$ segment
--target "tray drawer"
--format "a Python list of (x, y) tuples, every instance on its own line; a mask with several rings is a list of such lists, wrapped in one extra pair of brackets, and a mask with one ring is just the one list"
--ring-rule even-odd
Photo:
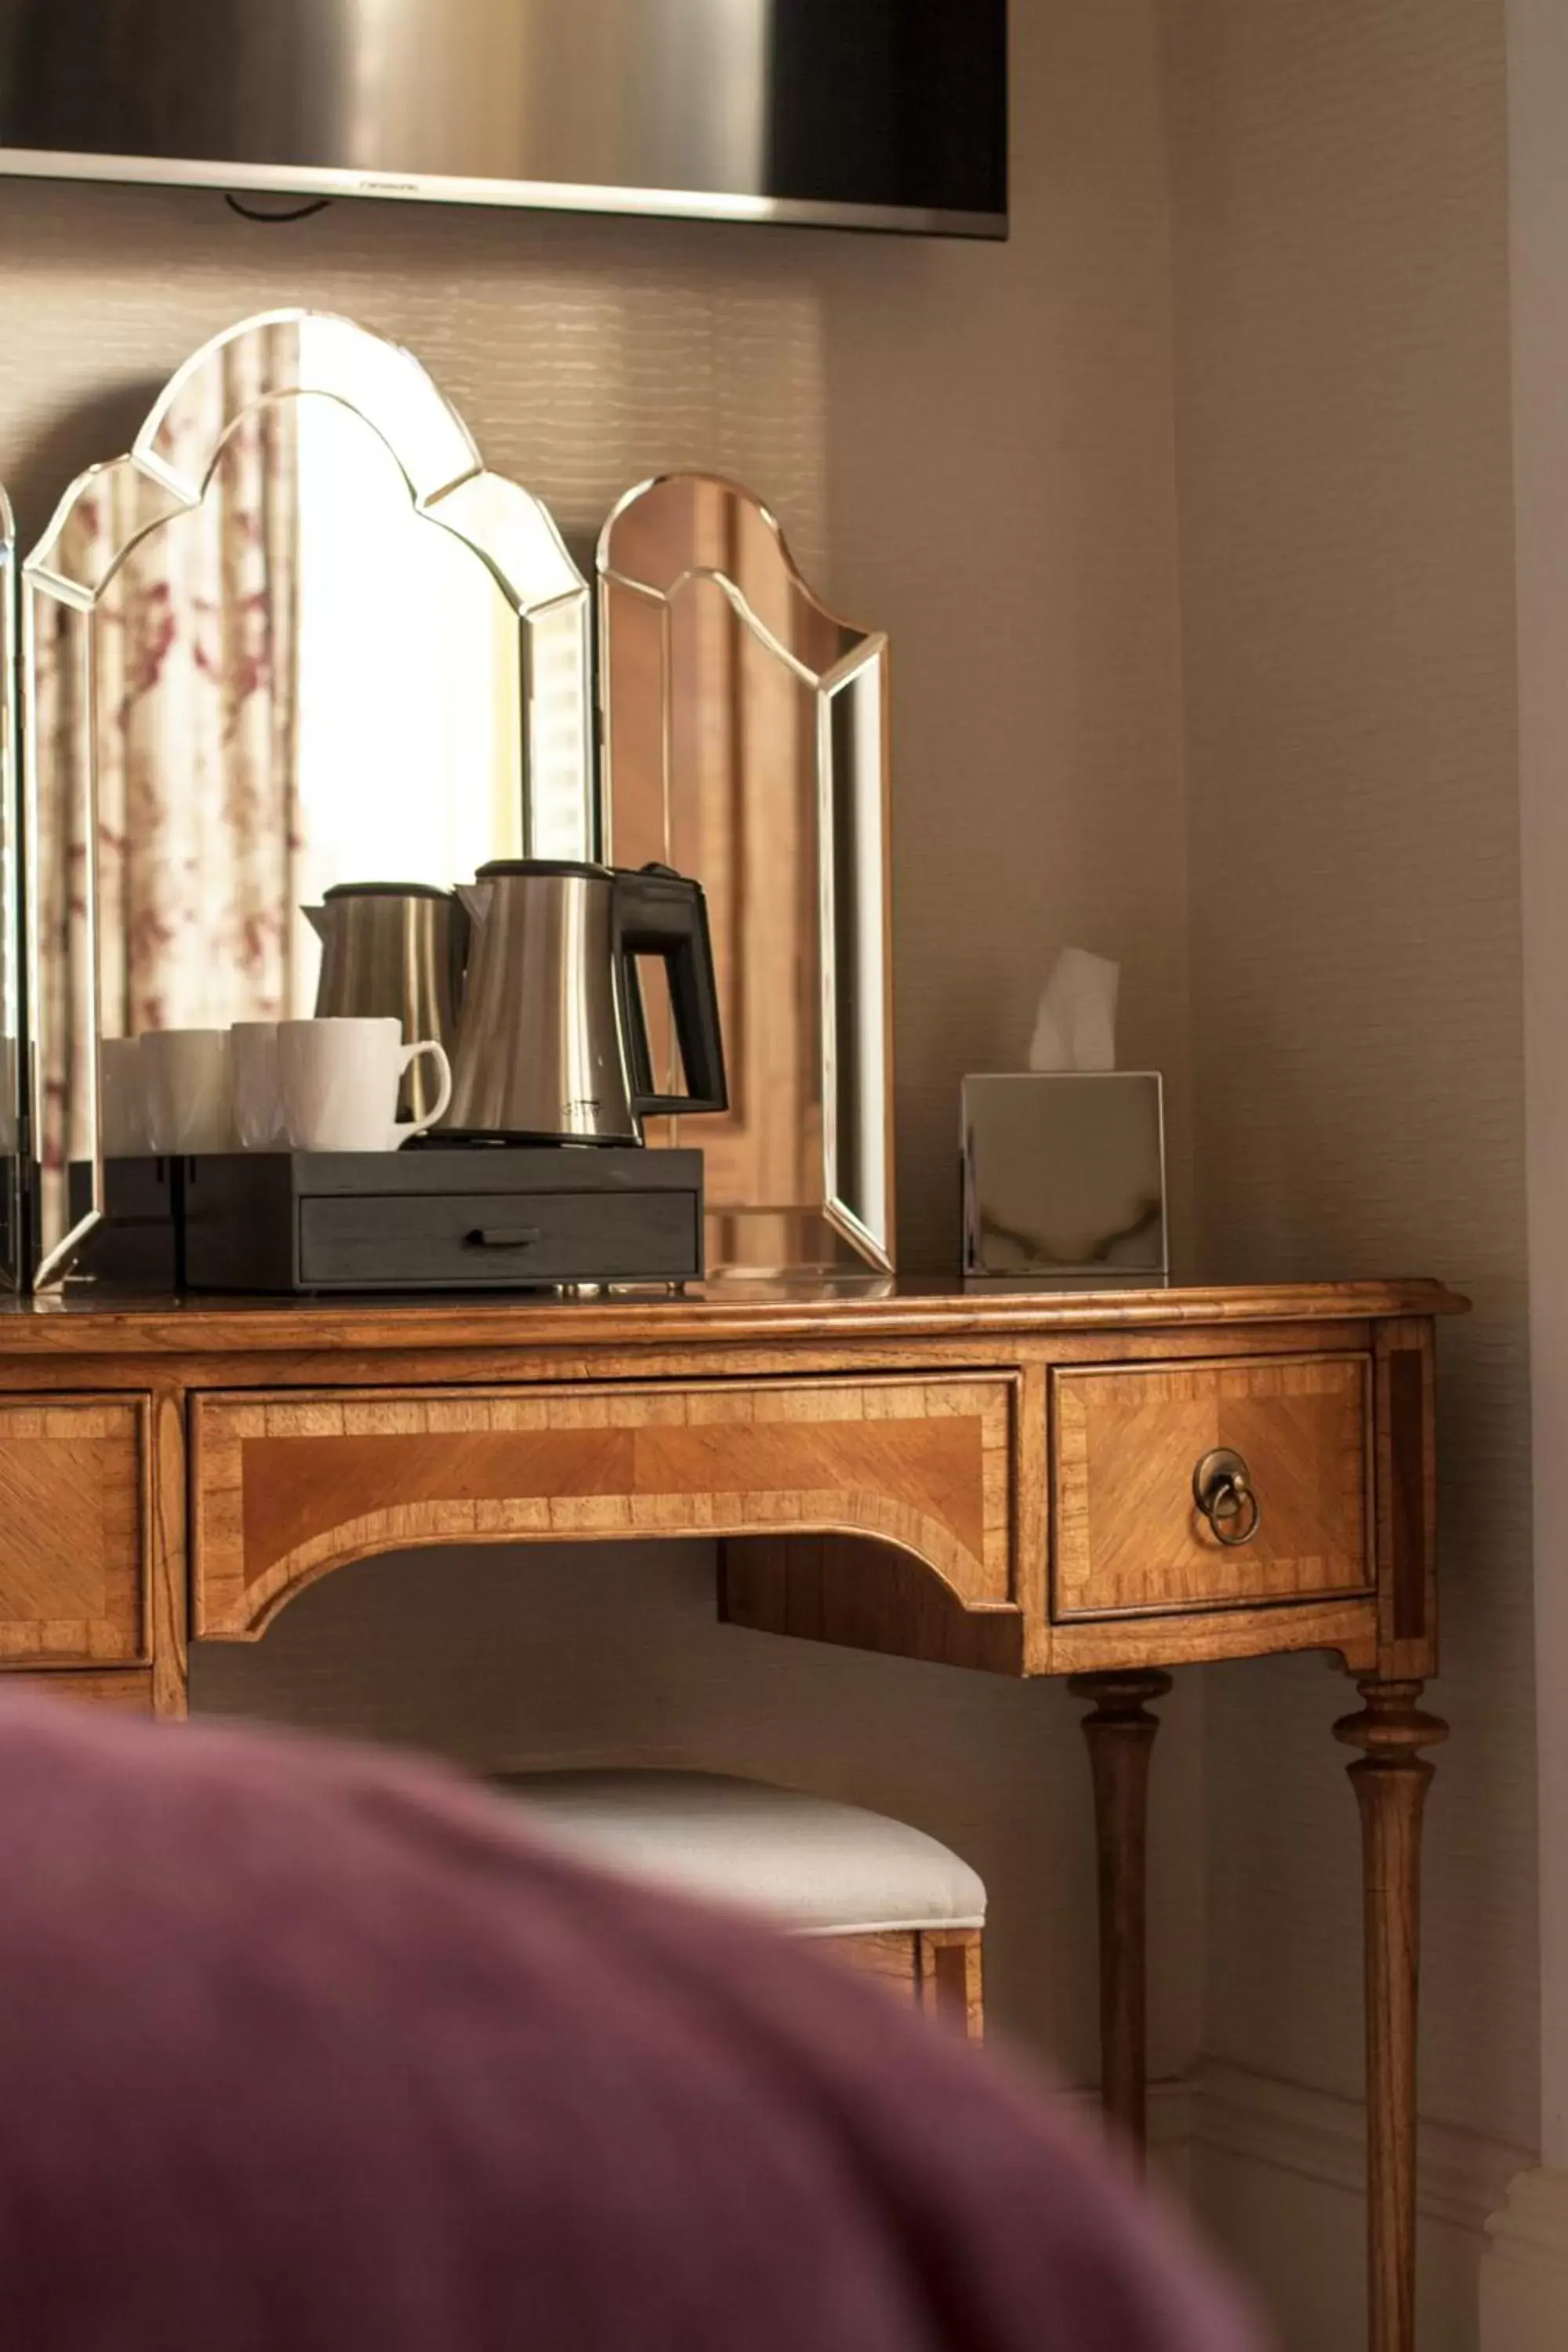
[(0, 1665), (123, 1665), (145, 1659), (144, 1562), (146, 1555), (145, 1402), (139, 1397), (51, 1398), (44, 1402), (0, 1402)]
[[(1054, 1376), (1053, 1613), (1058, 1621), (1261, 1605), (1366, 1592), (1373, 1583), (1370, 1528), (1370, 1360), (1348, 1355), (1111, 1370), (1062, 1370)], [(1218, 1523), (1237, 1542), (1226, 1544), (1194, 1496), (1194, 1474), (1205, 1456), (1222, 1447), (1242, 1456), (1258, 1513), (1252, 1528), (1250, 1507)]]
[(309, 1287), (416, 1286), (494, 1288), (552, 1283), (693, 1279), (701, 1273), (699, 1203), (692, 1193), (651, 1191), (645, 1192), (305, 1197), (300, 1202), (300, 1280)]

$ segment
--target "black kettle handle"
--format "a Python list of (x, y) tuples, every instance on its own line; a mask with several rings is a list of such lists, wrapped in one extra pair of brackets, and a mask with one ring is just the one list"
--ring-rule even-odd
[[(716, 979), (704, 893), (698, 883), (659, 865), (616, 872), (613, 904), (615, 948), (620, 967), (634, 1113), (638, 1117), (726, 1110), (728, 1102)], [(678, 1044), (689, 1094), (666, 1095), (656, 1092), (637, 958), (655, 954), (665, 960)]]

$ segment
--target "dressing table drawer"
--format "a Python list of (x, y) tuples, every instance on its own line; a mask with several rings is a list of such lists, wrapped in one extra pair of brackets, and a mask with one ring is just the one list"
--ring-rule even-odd
[(1364, 1593), (1372, 1589), (1370, 1360), (1359, 1354), (1058, 1372), (1054, 1376), (1053, 1615), (1058, 1621), (1246, 1607)]
[(574, 1282), (689, 1280), (701, 1276), (700, 1202), (696, 1192), (649, 1191), (621, 1193), (549, 1193), (303, 1198), (299, 1204), (300, 1280), (307, 1287), (414, 1286), (495, 1288)]
[(0, 1402), (0, 1666), (68, 1665), (98, 1666), (134, 1664), (145, 1658), (146, 1405), (133, 1397)]
[(284, 1601), (329, 1567), (377, 1551), (479, 1538), (779, 1536), (814, 1528), (876, 1538), (921, 1557), (964, 1606), (1013, 1611), (1013, 1462), (1019, 1383), (1012, 1374), (924, 1375), (606, 1382), (419, 1391), (329, 1391), (198, 1395), (192, 1406), (194, 1600), (200, 1634), (253, 1639)]

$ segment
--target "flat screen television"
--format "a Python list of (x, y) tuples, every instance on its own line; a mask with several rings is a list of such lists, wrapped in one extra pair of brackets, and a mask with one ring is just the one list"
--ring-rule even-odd
[(191, 184), (226, 189), (706, 216), (993, 236), (1007, 232), (1006, 0), (0, 0), (0, 173)]

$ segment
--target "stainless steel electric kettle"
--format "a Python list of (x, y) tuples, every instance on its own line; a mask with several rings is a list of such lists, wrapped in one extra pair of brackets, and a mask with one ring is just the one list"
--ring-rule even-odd
[[(468, 929), (467, 917), (452, 891), (424, 884), (353, 882), (328, 889), (321, 904), (301, 909), (322, 942), (322, 960), (315, 1007), (317, 1016), (397, 1017), (406, 1044), (434, 1039), (454, 1054)], [(423, 1120), (436, 1106), (436, 1078), (428, 1057), (421, 1057), (406, 1075), (402, 1116)]]
[[(645, 1116), (724, 1110), (727, 1099), (716, 986), (704, 896), (698, 883), (657, 866), (636, 872), (568, 862), (525, 860), (489, 864), (458, 894), (472, 922), (472, 943), (458, 1023), (452, 1106), (441, 1130), (447, 1135), (535, 1142), (638, 1144)], [(637, 962), (642, 957), (660, 958), (666, 965), (676, 1041), (689, 1093), (672, 1096), (656, 1090)]]

